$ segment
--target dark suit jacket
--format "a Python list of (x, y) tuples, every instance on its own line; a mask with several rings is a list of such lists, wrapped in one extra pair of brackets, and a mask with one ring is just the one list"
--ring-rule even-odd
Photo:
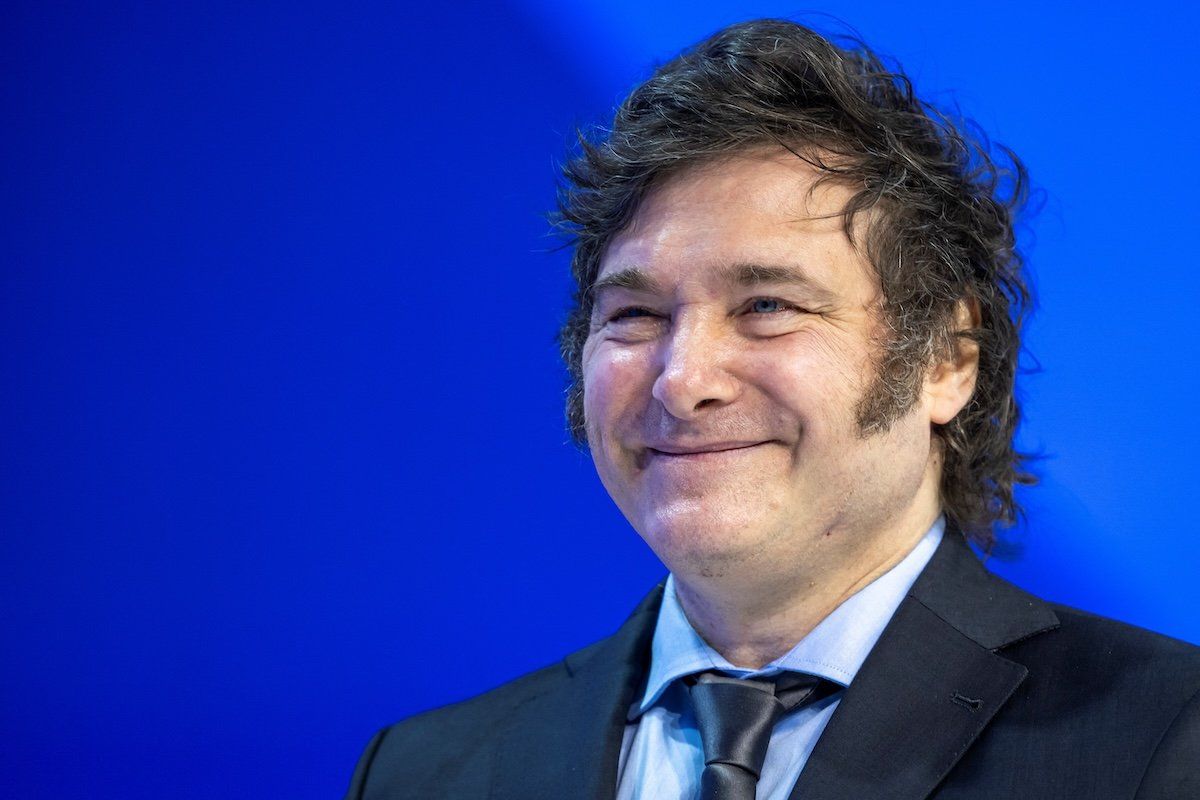
[[(1042, 601), (987, 572), (959, 535), (948, 530), (940, 547), (899, 608), (842, 699), (791, 794), (793, 800), (1012, 798), (1020, 799), (1200, 798), (1200, 648), (1126, 625)], [(646, 598), (614, 636), (474, 699), (417, 716), (383, 730), (372, 739), (353, 774), (350, 799), (452, 798), (460, 800), (611, 800), (615, 795), (618, 759), (626, 713), (643, 680), (662, 587)]]

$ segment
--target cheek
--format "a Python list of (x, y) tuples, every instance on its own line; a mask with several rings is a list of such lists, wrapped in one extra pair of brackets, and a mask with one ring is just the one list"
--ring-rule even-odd
[(750, 366), (755, 382), (778, 407), (790, 410), (810, 433), (841, 433), (853, 421), (857, 403), (868, 385), (871, 374), (868, 360), (836, 337), (806, 330), (787, 338), (786, 347), (765, 348), (755, 354)]
[(870, 356), (870, 348), (860, 336), (830, 330), (811, 337), (805, 354), (815, 374), (820, 375), (822, 384), (832, 391), (842, 395), (860, 395), (867, 387), (873, 374), (873, 366)]
[(628, 427), (640, 417), (649, 398), (653, 380), (649, 367), (650, 359), (644, 348), (617, 348), (601, 343), (586, 353), (583, 364), (584, 414), (589, 440), (593, 446), (609, 442), (622, 425)]

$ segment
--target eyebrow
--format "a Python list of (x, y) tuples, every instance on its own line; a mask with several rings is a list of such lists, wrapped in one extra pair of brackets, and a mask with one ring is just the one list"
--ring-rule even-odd
[(588, 290), (593, 300), (604, 290), (616, 288), (651, 294), (660, 293), (660, 283), (642, 269), (635, 267), (629, 267), (610, 274), (596, 280)]
[[(747, 262), (736, 262), (718, 269), (718, 275), (726, 284), (749, 288), (765, 284), (780, 284), (797, 286), (813, 293), (822, 299), (831, 299), (835, 296), (832, 291), (816, 281), (798, 267)], [(650, 294), (661, 293), (661, 284), (640, 267), (628, 267), (597, 279), (588, 291), (593, 300), (604, 290), (616, 288)]]
[(748, 262), (740, 262), (721, 269), (727, 283), (744, 287), (752, 287), (764, 284), (781, 284), (797, 286), (823, 296), (833, 296), (831, 291), (816, 281), (801, 268), (792, 266), (763, 264)]

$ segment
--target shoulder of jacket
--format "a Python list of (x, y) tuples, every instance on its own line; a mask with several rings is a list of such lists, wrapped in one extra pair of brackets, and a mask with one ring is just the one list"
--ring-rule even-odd
[(435, 731), (462, 728), (468, 729), (497, 722), (508, 716), (513, 710), (532, 699), (555, 689), (568, 675), (564, 663), (560, 661), (520, 676), (475, 696), (422, 712), (399, 721), (386, 729), (389, 739), (410, 733), (425, 737)]
[(1059, 625), (1054, 629), (998, 650), (1000, 654), (1024, 664), (1037, 674), (1058, 681), (1066, 680), (1072, 686), (1089, 685), (1095, 691), (1113, 691), (1131, 697), (1141, 693), (1145, 700), (1153, 699), (1170, 707), (1185, 700), (1200, 690), (1200, 647), (1141, 627), (1057, 603), (1047, 603), (1059, 620)]
[(1194, 664), (1200, 668), (1200, 646), (1132, 624), (1062, 604), (1048, 603), (1060, 620), (1060, 629), (1067, 636), (1089, 640), (1099, 644), (1139, 651), (1147, 655)]

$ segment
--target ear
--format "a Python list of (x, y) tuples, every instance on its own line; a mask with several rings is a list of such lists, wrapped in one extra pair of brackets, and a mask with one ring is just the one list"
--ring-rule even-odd
[[(974, 391), (978, 374), (979, 356), (978, 344), (969, 338), (956, 335), (950, 357), (932, 366), (926, 378), (923, 391), (931, 422), (938, 424), (945, 424), (951, 421), (969, 401)], [(978, 328), (981, 318), (978, 302), (972, 298), (962, 298), (956, 304), (953, 330), (956, 334)]]

